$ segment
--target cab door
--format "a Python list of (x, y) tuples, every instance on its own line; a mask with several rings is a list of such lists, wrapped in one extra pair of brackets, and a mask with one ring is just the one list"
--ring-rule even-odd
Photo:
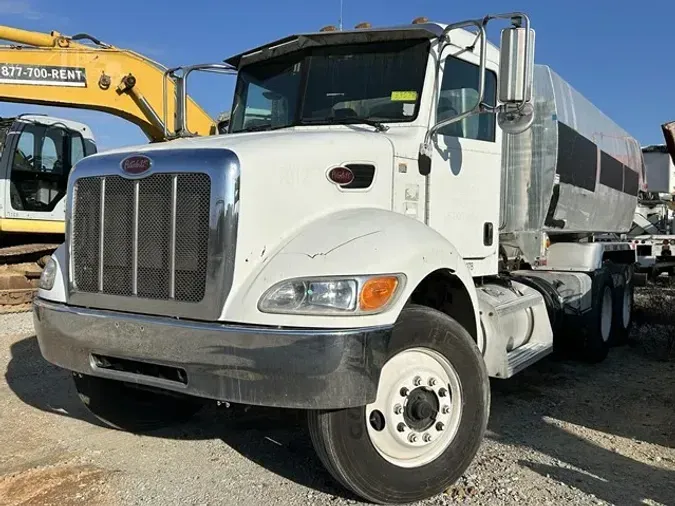
[[(430, 203), (429, 224), (443, 235), (456, 247), (474, 276), (493, 274), (497, 269), (497, 258), (500, 198), (501, 150), (501, 131), (497, 128), (495, 114), (484, 113), (473, 115), (440, 130), (433, 144), (432, 164), (429, 199)], [(450, 45), (442, 52), (441, 76), (435, 120), (440, 121), (471, 110), (477, 102), (479, 83), (479, 56), (465, 49)], [(485, 84), (484, 102), (490, 105), (496, 105), (497, 65), (488, 63)]]
[[(58, 124), (47, 124), (27, 122), (17, 122), (18, 127), (14, 131), (11, 145), (8, 145), (7, 174), (4, 193), (5, 218), (16, 220), (29, 220), (34, 223), (8, 221), (1, 227), (8, 231), (17, 231), (51, 233), (64, 233), (65, 204), (68, 176), (74, 164), (86, 155), (87, 151), (85, 141), (80, 133)], [(47, 222), (42, 225), (36, 224), (36, 219)], [(15, 226), (23, 230), (13, 230)]]

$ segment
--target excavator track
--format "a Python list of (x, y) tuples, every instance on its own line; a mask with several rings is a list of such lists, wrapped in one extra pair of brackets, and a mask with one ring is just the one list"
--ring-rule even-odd
[(32, 244), (24, 244), (0, 247), (0, 314), (23, 312), (30, 311), (32, 306), (32, 301), (37, 291), (40, 276), (49, 256), (56, 250), (59, 244), (45, 243), (36, 243)]

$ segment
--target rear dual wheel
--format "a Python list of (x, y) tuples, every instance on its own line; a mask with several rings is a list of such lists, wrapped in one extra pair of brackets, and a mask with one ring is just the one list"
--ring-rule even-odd
[(341, 410), (309, 412), (310, 435), (319, 458), (337, 481), (364, 499), (379, 503), (405, 503), (417, 501), (440, 493), (457, 480), (473, 460), (484, 435), (489, 413), (489, 382), (483, 359), (472, 337), (455, 320), (440, 312), (426, 307), (410, 306), (403, 311), (393, 330), (388, 357), (381, 373), (376, 400), (368, 406)]
[(609, 268), (598, 272), (593, 281), (593, 294), (592, 307), (582, 325), (581, 358), (589, 363), (597, 363), (603, 361), (607, 356), (611, 345), (621, 345), (627, 342), (632, 322), (634, 295), (634, 283), (631, 266), (617, 266), (615, 270), (623, 279), (615, 285)]

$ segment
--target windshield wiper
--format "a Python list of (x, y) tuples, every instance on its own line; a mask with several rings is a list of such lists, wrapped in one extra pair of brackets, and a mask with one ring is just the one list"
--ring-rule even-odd
[(265, 124), (259, 124), (261, 125), (256, 125), (244, 128), (243, 128), (232, 133), (252, 132), (267, 131), (289, 128), (295, 126), (294, 124), (277, 125)]
[(365, 124), (374, 127), (380, 132), (386, 132), (390, 128), (379, 121), (373, 119), (358, 117), (345, 117), (341, 118), (331, 117), (325, 117), (323, 118), (303, 118), (301, 122), (305, 124), (319, 124), (323, 123), (332, 124), (348, 125), (359, 124)]
[(236, 133), (247, 132), (254, 132), (270, 130), (273, 128), (271, 124), (260, 124), (262, 125), (258, 125), (247, 127), (237, 131)]

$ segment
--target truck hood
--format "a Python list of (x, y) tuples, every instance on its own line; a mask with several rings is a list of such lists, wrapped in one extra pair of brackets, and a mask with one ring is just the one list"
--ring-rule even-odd
[[(337, 211), (353, 208), (370, 208), (391, 209), (394, 148), (387, 136), (377, 132), (341, 127), (327, 130), (291, 129), (267, 132), (232, 134), (174, 141), (113, 150), (93, 156), (145, 154), (151, 157), (154, 151), (177, 149), (226, 149), (235, 153), (239, 160), (241, 172), (239, 190), (237, 238), (233, 292), (256, 276), (262, 266), (273, 254), (294, 237), (309, 223)], [(348, 190), (340, 187), (330, 181), (326, 175), (333, 166), (351, 164), (371, 164), (375, 169), (373, 181), (369, 188)], [(318, 250), (329, 249), (345, 238), (327, 237), (315, 245)], [(118, 170), (116, 165), (111, 167), (111, 171)]]

